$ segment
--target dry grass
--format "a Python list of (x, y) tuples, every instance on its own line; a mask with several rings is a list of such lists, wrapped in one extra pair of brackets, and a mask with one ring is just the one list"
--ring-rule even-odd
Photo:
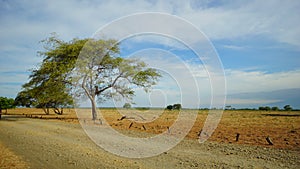
[(22, 158), (16, 155), (2, 144), (1, 142), (0, 144), (0, 151), (1, 149), (0, 156), (0, 168), (3, 169), (21, 169), (28, 168), (28, 165), (24, 162)]
[[(245, 144), (265, 146), (280, 148), (296, 149), (300, 149), (300, 112), (298, 111), (287, 112), (283, 111), (264, 111), (242, 110), (228, 110), (223, 112), (223, 116), (217, 128), (209, 140), (213, 141), (229, 143)], [(124, 130), (134, 130), (153, 133), (161, 133), (167, 130), (167, 127), (171, 126), (177, 118), (179, 111), (173, 111), (151, 110), (143, 112), (139, 111), (139, 115), (157, 114), (158, 118), (153, 121), (134, 121), (131, 119), (118, 120), (123, 116), (115, 109), (101, 109), (101, 113), (109, 124), (114, 128)], [(58, 120), (63, 120), (69, 122), (78, 123), (77, 117), (74, 109), (65, 109), (63, 115), (49, 114), (51, 115), (45, 115), (41, 109), (32, 109), (13, 109), (8, 111), (8, 114), (19, 115), (34, 118)], [(194, 139), (198, 138), (199, 131), (201, 130), (206, 119), (208, 111), (198, 111), (197, 119), (193, 127), (186, 137)], [(266, 139), (267, 135), (271, 138), (274, 144), (273, 146), (268, 145)], [(130, 112), (137, 112), (137, 110), (127, 110), (127, 117), (130, 117)], [(239, 141), (235, 141), (237, 132), (240, 134)], [(191, 110), (182, 110), (185, 111), (193, 111)]]

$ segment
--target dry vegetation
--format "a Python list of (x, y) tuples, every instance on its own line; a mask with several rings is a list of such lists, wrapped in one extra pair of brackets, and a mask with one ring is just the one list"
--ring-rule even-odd
[[(225, 110), (221, 121), (217, 128), (209, 140), (212, 141), (228, 143), (243, 144), (265, 146), (277, 148), (300, 149), (300, 111), (294, 111), (289, 112), (283, 111), (264, 111), (242, 110)], [(177, 117), (178, 111), (166, 111), (155, 120), (151, 122), (145, 123), (132, 122), (132, 119), (127, 119), (119, 120), (123, 116), (115, 109), (102, 109), (101, 112), (112, 127), (123, 130), (135, 130), (153, 133), (160, 133), (166, 131), (168, 126), (172, 125), (174, 121)], [(67, 122), (78, 123), (77, 117), (75, 111), (72, 109), (65, 109), (63, 115), (49, 114), (51, 115), (45, 115), (42, 110), (31, 108), (30, 109), (24, 108), (14, 109), (8, 111), (8, 114), (13, 115), (20, 115), (20, 117), (35, 118), (45, 119), (62, 120)], [(198, 112), (197, 120), (187, 137), (189, 138), (196, 139), (206, 119), (208, 111), (202, 110)], [(269, 145), (266, 140), (267, 135), (273, 140), (274, 145)], [(236, 143), (236, 133), (240, 134), (239, 140)], [(128, 111), (134, 112), (136, 110), (133, 109)], [(149, 110), (152, 111), (162, 111), (160, 110)], [(146, 111), (141, 113), (150, 113)], [(190, 110), (182, 110), (185, 111), (192, 111)]]

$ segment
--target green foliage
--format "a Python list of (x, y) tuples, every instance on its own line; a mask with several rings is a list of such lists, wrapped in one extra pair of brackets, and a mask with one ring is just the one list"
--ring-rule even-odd
[(264, 106), (266, 107), (259, 107), (259, 111), (260, 110), (270, 111), (272, 109), (268, 106)]
[(131, 104), (129, 103), (125, 103), (123, 106), (123, 108), (129, 109), (130, 107), (131, 109)]
[(38, 54), (44, 58), (42, 63), (40, 67), (36, 69), (32, 70), (29, 82), (23, 85), (23, 90), (19, 92), (16, 98), (16, 103), (20, 106), (24, 106), (28, 107), (32, 105), (39, 108), (44, 108), (46, 114), (50, 113), (49, 112), (48, 108), (52, 108), (55, 110), (60, 107), (64, 107), (73, 104), (73, 100), (70, 94), (71, 86), (71, 81), (69, 77), (70, 72), (74, 67), (78, 54), (86, 41), (78, 40), (80, 41), (74, 39), (73, 41), (67, 43), (60, 40), (57, 37), (53, 36), (49, 38), (44, 40), (43, 41), (45, 51)]
[(285, 105), (284, 108), (284, 110), (289, 111), (293, 110), (291, 109), (293, 108), (289, 105)]
[(15, 105), (18, 106), (27, 107), (31, 107), (33, 105), (34, 101), (34, 100), (29, 91), (30, 90), (24, 90), (20, 92), (19, 92), (16, 98), (15, 99)]
[(5, 97), (0, 97), (0, 109), (6, 109), (7, 112), (7, 109), (15, 108), (14, 99)]
[(171, 110), (173, 110), (173, 105), (168, 105), (166, 108), (166, 109)]
[(173, 109), (177, 110), (181, 110), (182, 106), (181, 104), (174, 104), (173, 107)]
[(279, 111), (280, 110), (279, 107), (275, 106), (270, 109), (274, 111)]
[(232, 110), (234, 108), (230, 105), (226, 105), (228, 106), (225, 106), (225, 110)]
[(166, 108), (166, 109), (171, 110), (181, 110), (182, 106), (181, 104), (175, 104), (171, 105), (168, 105)]

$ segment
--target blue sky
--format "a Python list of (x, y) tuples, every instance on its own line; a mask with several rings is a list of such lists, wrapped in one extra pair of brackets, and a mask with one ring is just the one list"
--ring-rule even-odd
[[(47, 1), (30, 0), (26, 1), (2, 0), (0, 4), (0, 79), (0, 96), (15, 97), (22, 85), (26, 82), (31, 68), (37, 67), (42, 58), (37, 56), (37, 51), (42, 49), (42, 45), (38, 42), (50, 35), (54, 31), (63, 39), (67, 41), (75, 37), (82, 38), (90, 37), (100, 28), (114, 20), (127, 15), (140, 12), (162, 12), (181, 17), (194, 25), (205, 34), (215, 48), (222, 62), (227, 81), (227, 91), (228, 97), (226, 105), (232, 105), (236, 107), (257, 107), (263, 105), (279, 105), (290, 104), (294, 107), (300, 108), (300, 96), (293, 95), (293, 99), (285, 91), (299, 94), (300, 88), (300, 24), (299, 20), (300, 16), (300, 2), (291, 0), (283, 1), (237, 1), (233, 0), (227, 1), (202, 0), (180, 1), (131, 0), (111, 1), (61, 1), (57, 0)], [(193, 54), (190, 50), (179, 48), (177, 43), (172, 39), (161, 37), (162, 41), (154, 41), (146, 36), (138, 40), (124, 41), (121, 47), (123, 56), (142, 54), (146, 56), (149, 52), (138, 51), (145, 48), (153, 48), (170, 51), (184, 60), (195, 73), (193, 74), (199, 84), (198, 88), (203, 98), (202, 106), (207, 108), (209, 101), (204, 101), (207, 95), (209, 99), (209, 85), (204, 77), (208, 78), (201, 62), (192, 62)], [(153, 106), (161, 106), (165, 104), (172, 104), (180, 101), (175, 90), (168, 90), (162, 91), (163, 86), (166, 85), (166, 79), (162, 81), (150, 96), (137, 92), (136, 103), (141, 106), (147, 106), (151, 102)], [(183, 63), (169, 61), (170, 66), (175, 66)], [(187, 107), (196, 107), (187, 101), (183, 105)], [(171, 74), (180, 74), (175, 70), (170, 70)], [(186, 91), (185, 95), (189, 96), (193, 91)], [(159, 52), (169, 56), (172, 55), (158, 50)], [(166, 99), (161, 101), (163, 94)], [(202, 73), (201, 77), (194, 75)], [(150, 56), (143, 59), (150, 60)], [(177, 81), (184, 80), (178, 77)], [(164, 58), (159, 62), (163, 63)], [(172, 83), (167, 85), (176, 85)], [(185, 89), (184, 85), (180, 87)]]

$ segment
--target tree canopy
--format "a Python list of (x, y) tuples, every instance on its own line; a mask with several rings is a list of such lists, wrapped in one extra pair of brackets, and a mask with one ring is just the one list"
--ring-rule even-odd
[(125, 103), (123, 106), (123, 108), (127, 109), (131, 108), (131, 104), (129, 103)]
[(64, 42), (60, 40), (55, 36), (50, 37), (50, 38), (43, 40), (44, 46), (45, 51), (37, 53), (43, 58), (41, 65), (37, 68), (32, 70), (29, 78), (29, 82), (23, 85), (23, 90), (19, 92), (16, 98), (16, 103), (20, 106), (27, 106), (25, 107), (34, 106), (39, 108), (43, 108), (46, 114), (49, 114), (49, 108), (53, 108), (54, 112), (58, 114), (62, 114), (62, 112), (58, 109), (73, 104), (73, 100), (70, 94), (71, 87), (71, 82), (68, 77), (75, 64), (78, 55), (80, 51), (86, 40), (77, 40), (75, 39), (70, 42)]
[(7, 109), (14, 108), (15, 108), (14, 99), (5, 97), (0, 97), (0, 109), (5, 109), (7, 112)]
[(98, 40), (90, 39), (82, 49), (79, 58), (78, 58), (76, 67), (73, 73), (73, 82), (75, 82), (75, 86), (79, 87), (77, 94), (79, 95), (83, 93), (88, 97), (91, 103), (93, 119), (97, 119), (96, 106), (96, 98), (99, 102), (103, 102), (111, 98), (126, 98), (131, 100), (134, 95), (134, 86), (141, 87), (147, 92), (153, 84), (154, 86), (161, 75), (154, 69), (148, 68), (146, 63), (137, 59), (124, 58), (120, 57), (119, 44), (114, 40)]
[(293, 108), (289, 105), (285, 105), (284, 108), (284, 110), (289, 111), (293, 110), (291, 109)]

